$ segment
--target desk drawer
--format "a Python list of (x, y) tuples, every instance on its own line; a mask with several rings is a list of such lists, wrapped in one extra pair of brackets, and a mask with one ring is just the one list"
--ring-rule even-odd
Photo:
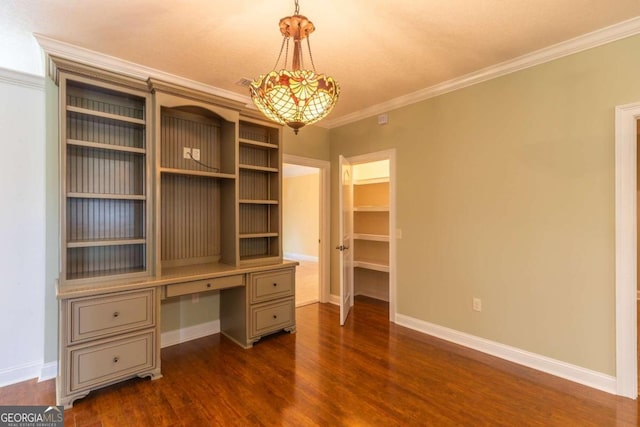
[(255, 303), (294, 295), (295, 279), (293, 268), (286, 270), (279, 270), (252, 274), (251, 278), (250, 295), (251, 303)]
[(125, 292), (114, 294), (68, 300), (69, 308), (68, 312), (70, 317), (68, 324), (71, 330), (69, 335), (71, 343), (93, 338), (104, 337), (118, 333), (155, 325), (154, 312), (154, 306), (155, 288), (141, 291)]
[(192, 281), (168, 285), (166, 287), (166, 296), (171, 297), (202, 292), (242, 286), (244, 285), (244, 275), (240, 274), (239, 275), (235, 275), (209, 279)]
[(295, 325), (295, 302), (293, 298), (287, 300), (263, 304), (251, 307), (251, 327), (250, 336), (254, 337), (262, 335), (289, 327)]
[(131, 336), (127, 338), (110, 341), (70, 351), (69, 359), (70, 363), (71, 380), (70, 385), (71, 391), (103, 385), (119, 379), (135, 375), (153, 367), (154, 361), (154, 332), (147, 333)]

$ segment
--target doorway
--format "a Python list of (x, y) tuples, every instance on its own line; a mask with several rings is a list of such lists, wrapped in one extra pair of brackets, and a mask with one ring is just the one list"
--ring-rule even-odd
[(347, 158), (340, 156), (340, 222), (339, 226), (340, 242), (337, 248), (341, 251), (340, 276), (340, 323), (345, 324), (356, 295), (377, 299), (388, 303), (390, 321), (395, 322), (396, 308), (396, 239), (401, 236), (395, 225), (395, 150), (388, 150)]
[(283, 160), (283, 250), (285, 259), (296, 261), (300, 264), (296, 270), (296, 307), (319, 302), (328, 302), (328, 279), (329, 205), (328, 185), (329, 173), (329, 162), (284, 154)]
[[(640, 163), (640, 120), (636, 120), (636, 189), (637, 197), (636, 202), (638, 207), (640, 208), (640, 173), (638, 173), (637, 168)], [(637, 279), (640, 275), (640, 274), (636, 274), (636, 283), (637, 287), (636, 302), (636, 322), (640, 322), (638, 316), (638, 312), (640, 312), (640, 283)], [(637, 345), (636, 349), (638, 365), (640, 365), (640, 327), (636, 327), (637, 340), (636, 341)], [(640, 221), (638, 217), (638, 213), (640, 209), (636, 209), (636, 219), (637, 237), (640, 237), (640, 226), (637, 225)], [(636, 268), (639, 273), (640, 271), (640, 252), (636, 248), (637, 262)], [(637, 372), (638, 378), (638, 394), (640, 397), (640, 371)]]
[(615, 241), (616, 329), (616, 395), (638, 399), (638, 351), (637, 298), (638, 292), (637, 269), (638, 260), (637, 239), (638, 218), (637, 211), (637, 179), (638, 119), (640, 119), (640, 103), (616, 107), (615, 126), (616, 130), (615, 141)]

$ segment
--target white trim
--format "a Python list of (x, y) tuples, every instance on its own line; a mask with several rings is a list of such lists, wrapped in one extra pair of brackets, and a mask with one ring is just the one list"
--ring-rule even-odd
[(57, 377), (58, 363), (57, 361), (54, 361), (43, 364), (40, 370), (40, 374), (38, 380), (38, 382), (49, 380)]
[(161, 348), (163, 348), (193, 340), (218, 333), (221, 331), (220, 324), (220, 319), (203, 323), (171, 331), (162, 332), (161, 337)]
[(615, 277), (616, 301), (616, 362), (617, 394), (634, 399), (638, 398), (637, 369), (637, 273), (637, 179), (637, 121), (640, 116), (640, 103), (616, 107), (615, 113), (615, 251), (616, 273)]
[(318, 262), (320, 257), (316, 256), (302, 254), (290, 253), (285, 252), (284, 254), (284, 258), (289, 260), (300, 261)]
[(338, 306), (340, 305), (340, 296), (338, 295), (330, 294), (328, 299), (328, 303)]
[(23, 73), (18, 71), (6, 69), (0, 67), (0, 82), (9, 84), (13, 85), (22, 86), (27, 88), (40, 90), (44, 91), (45, 85), (45, 81), (43, 76), (39, 76), (31, 74)]
[(349, 157), (347, 160), (353, 165), (383, 160), (389, 160), (389, 256), (389, 321), (396, 322), (397, 304), (397, 258), (396, 197), (396, 148), (387, 150)]
[(283, 156), (283, 163), (319, 168), (320, 194), (320, 199), (319, 203), (320, 209), (319, 221), (320, 228), (319, 233), (320, 237), (319, 258), (318, 256), (319, 268), (319, 277), (320, 289), (319, 301), (322, 303), (329, 301), (330, 285), (330, 230), (331, 209), (330, 202), (331, 198), (330, 189), (330, 171), (331, 165), (329, 161), (303, 157), (284, 153)]
[(41, 371), (43, 364), (43, 360), (34, 361), (11, 367), (0, 370), (0, 387), (1, 387), (25, 381), (38, 377)]
[(249, 96), (226, 90), (162, 71), (108, 55), (60, 41), (38, 34), (33, 34), (39, 44), (47, 54), (62, 57), (66, 59), (140, 79), (155, 78), (191, 89), (218, 96), (231, 100), (244, 103), (245, 107), (256, 109)]
[(603, 391), (614, 394), (616, 390), (616, 381), (614, 377), (580, 367), (537, 354), (475, 336), (437, 325), (404, 315), (398, 313), (397, 320), (398, 324), (438, 338), (464, 346), (490, 355), (550, 374)]
[(551, 61), (634, 35), (640, 34), (640, 17), (636, 17), (629, 20), (582, 35), (574, 38), (473, 72), (406, 95), (401, 96), (334, 119), (327, 119), (323, 122), (326, 127), (333, 128), (345, 125), (366, 118), (380, 114), (451, 92), (515, 72)]

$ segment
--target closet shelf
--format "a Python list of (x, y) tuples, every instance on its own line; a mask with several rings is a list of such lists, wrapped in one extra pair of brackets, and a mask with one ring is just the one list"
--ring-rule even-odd
[(389, 235), (371, 234), (361, 233), (354, 233), (353, 236), (354, 239), (359, 240), (375, 241), (380, 242), (389, 242), (390, 238), (389, 239)]
[(353, 266), (358, 268), (362, 268), (372, 270), (383, 272), (389, 272), (389, 265), (379, 263), (379, 262), (372, 261), (358, 260), (359, 261), (354, 261)]
[(66, 108), (68, 112), (80, 114), (114, 120), (131, 124), (142, 125), (146, 124), (145, 120), (141, 119), (109, 113), (99, 111), (90, 109), (84, 108), (68, 105)]
[(355, 212), (388, 212), (389, 210), (389, 206), (355, 206), (354, 209)]
[(386, 177), (381, 177), (379, 178), (374, 178), (355, 180), (353, 181), (353, 185), (365, 185), (383, 183), (388, 183), (390, 178)]

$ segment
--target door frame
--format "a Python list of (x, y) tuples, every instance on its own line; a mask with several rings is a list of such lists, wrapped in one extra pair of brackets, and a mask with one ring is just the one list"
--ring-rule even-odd
[(312, 167), (319, 169), (319, 183), (320, 187), (319, 196), (319, 204), (320, 208), (319, 217), (319, 234), (320, 238), (319, 257), (319, 302), (324, 303), (329, 302), (330, 254), (330, 171), (331, 163), (328, 161), (286, 154), (283, 154), (283, 163)]
[(616, 391), (618, 395), (634, 399), (638, 398), (637, 367), (637, 256), (637, 229), (638, 225), (637, 202), (637, 122), (640, 117), (640, 102), (616, 107), (615, 114), (615, 272), (616, 302)]
[(389, 321), (396, 323), (397, 303), (397, 239), (402, 237), (398, 235), (396, 227), (396, 149), (389, 149), (350, 157), (346, 159), (353, 165), (384, 160), (389, 160)]

